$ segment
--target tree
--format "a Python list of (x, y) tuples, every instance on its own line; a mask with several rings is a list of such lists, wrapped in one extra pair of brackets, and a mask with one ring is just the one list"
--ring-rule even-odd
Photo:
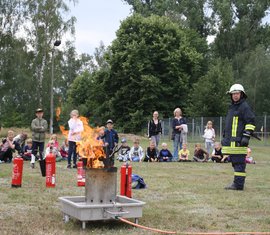
[(270, 2), (267, 0), (239, 0), (229, 1), (211, 0), (209, 5), (213, 9), (212, 18), (216, 23), (217, 33), (213, 48), (217, 57), (232, 59), (235, 55), (246, 51), (249, 52), (255, 49), (258, 44), (262, 44), (269, 45), (269, 25), (263, 25), (262, 20), (267, 14), (270, 7)]
[(35, 71), (34, 78), (35, 76), (37, 89), (36, 91), (37, 97), (37, 101), (40, 106), (43, 104), (43, 96), (46, 96), (48, 91), (43, 89), (45, 84), (47, 84), (49, 79), (44, 76), (45, 71), (47, 62), (51, 59), (50, 54), (52, 52), (54, 45), (54, 41), (62, 37), (65, 33), (69, 31), (74, 35), (74, 26), (75, 18), (73, 17), (65, 21), (62, 14), (68, 12), (68, 7), (63, 0), (49, 0), (45, 1), (41, 0), (36, 1), (29, 1), (28, 8), (28, 14), (30, 26), (25, 27), (25, 29), (28, 34), (28, 41), (31, 45), (33, 47), (33, 51), (35, 55), (35, 60), (33, 64)]
[(188, 28), (195, 30), (201, 36), (206, 38), (211, 32), (211, 23), (210, 18), (205, 12), (206, 5), (208, 0), (192, 0), (194, 1), (186, 0), (179, 1), (173, 0), (125, 0), (128, 4), (132, 6), (134, 12), (142, 15), (148, 17), (153, 14), (161, 16), (165, 16), (169, 17), (173, 21), (179, 23), (180, 25), (184, 25)]
[(263, 114), (270, 109), (269, 99), (270, 99), (269, 93), (270, 87), (270, 56), (269, 51), (264, 48), (263, 46), (259, 45), (256, 49), (249, 53), (249, 57), (244, 66), (241, 76), (238, 81), (243, 84), (249, 98), (249, 102), (253, 108), (256, 114)]
[(81, 114), (89, 118), (90, 123), (94, 125), (102, 126), (106, 119), (111, 118), (109, 109), (107, 108), (108, 102), (107, 95), (104, 89), (104, 83), (110, 75), (110, 67), (106, 58), (111, 54), (110, 50), (101, 42), (98, 48), (96, 48), (93, 56), (89, 56), (85, 55), (79, 60), (81, 69), (80, 73), (73, 82), (68, 90), (68, 103), (64, 109), (70, 109), (70, 107), (74, 108), (75, 107), (79, 109)]
[[(61, 97), (62, 102), (66, 102), (68, 96), (67, 94), (68, 90), (76, 78), (81, 75), (86, 71), (92, 72), (96, 69), (96, 65), (94, 63), (93, 56), (87, 55), (89, 54), (84, 54), (78, 55), (74, 46), (73, 42), (66, 42), (62, 51), (57, 51), (57, 54), (55, 56), (55, 91), (56, 96)], [(48, 66), (51, 67), (51, 64)]]
[[(190, 44), (188, 31), (182, 29), (165, 17), (151, 16), (146, 18), (136, 14), (123, 21), (117, 33), (117, 39), (113, 41), (111, 48), (111, 55), (108, 61), (110, 68), (110, 76), (104, 79), (104, 90), (108, 99), (107, 104), (107, 108), (110, 112), (111, 117), (116, 119), (118, 124), (123, 127), (125, 131), (136, 131), (140, 130), (142, 125), (153, 110), (162, 110), (165, 116), (170, 116), (173, 109), (177, 106), (185, 107), (186, 105), (189, 82), (193, 77), (198, 76), (198, 72), (201, 68), (201, 64), (203, 59), (202, 55), (196, 51), (194, 47)], [(131, 119), (134, 123), (129, 123)]]
[(190, 93), (190, 99), (189, 106), (186, 111), (187, 115), (192, 117), (201, 116), (221, 116), (226, 114), (228, 103), (228, 96), (225, 95), (231, 85), (233, 80), (233, 73), (232, 68), (228, 60), (223, 60), (219, 59), (211, 65), (207, 74), (199, 79), (199, 81), (193, 85), (193, 89)]
[[(69, 30), (73, 32), (73, 24), (75, 19), (72, 17), (67, 20), (63, 20), (63, 13), (68, 11), (67, 5), (62, 0), (52, 1), (36, 1), (26, 0), (22, 1), (16, 0), (5, 0), (0, 2), (0, 54), (0, 112), (2, 123), (7, 126), (18, 126), (29, 125), (29, 120), (33, 118), (34, 111), (38, 105), (42, 105), (45, 110), (49, 110), (49, 106), (48, 91), (50, 90), (51, 70), (51, 54), (54, 40), (60, 37)], [(66, 87), (61, 87), (61, 83), (58, 79), (58, 74), (62, 80), (60, 69), (62, 64), (65, 64), (62, 52), (56, 54), (55, 62), (58, 66), (56, 68), (55, 84), (60, 87), (55, 87), (55, 92), (62, 90), (66, 90), (68, 85), (73, 81), (66, 83)], [(76, 70), (80, 70), (81, 61)], [(77, 76), (74, 76), (72, 80)]]
[(27, 83), (22, 80), (24, 78), (31, 72), (31, 68), (29, 68), (29, 62), (25, 47), (25, 41), (16, 39), (15, 35), (23, 21), (23, 17), (26, 11), (24, 1), (20, 0), (5, 0), (0, 2), (0, 115), (2, 120), (2, 124), (6, 125), (9, 120), (9, 125), (16, 120), (21, 124), (21, 116), (18, 121), (19, 112), (21, 108), (17, 102), (23, 97), (28, 95), (27, 89), (22, 91), (18, 88), (27, 88)]
[(25, 15), (27, 11), (26, 7), (27, 5), (25, 1), (23, 0), (3, 0), (1, 1), (0, 2), (0, 41), (2, 40), (4, 35), (7, 35), (14, 36), (20, 27), (23, 22), (24, 18), (24, 14)]
[(34, 98), (36, 93), (33, 93), (33, 83), (32, 76), (31, 60), (33, 59), (33, 55), (25, 50), (26, 45), (24, 40), (13, 39), (10, 35), (5, 35), (2, 41), (5, 45), (3, 48), (1, 55), (0, 72), (0, 112), (2, 123), (6, 126), (25, 126), (27, 121), (32, 112), (29, 112), (29, 105)]

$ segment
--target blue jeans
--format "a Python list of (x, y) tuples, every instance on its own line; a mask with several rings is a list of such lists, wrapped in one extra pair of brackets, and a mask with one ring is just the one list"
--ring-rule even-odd
[(154, 142), (156, 147), (158, 147), (158, 146), (160, 139), (160, 134), (156, 135), (151, 136), (151, 141)]
[[(175, 134), (174, 143), (173, 141), (174, 149), (173, 157), (172, 161), (177, 161), (178, 159), (178, 153), (181, 148), (182, 150), (182, 143), (181, 134)], [(178, 148), (179, 145), (179, 150)]]
[(212, 153), (212, 151), (214, 147), (214, 143), (212, 142), (205, 142), (205, 146), (207, 153), (208, 151), (209, 157), (210, 157)]
[(131, 157), (133, 162), (140, 162), (140, 158), (137, 156), (133, 156)]

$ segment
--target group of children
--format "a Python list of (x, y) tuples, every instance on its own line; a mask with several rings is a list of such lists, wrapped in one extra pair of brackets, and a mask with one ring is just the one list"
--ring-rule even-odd
[[(160, 152), (156, 147), (154, 142), (150, 142), (150, 143), (146, 150), (145, 155), (142, 147), (141, 147), (138, 139), (135, 139), (131, 148), (129, 147), (125, 138), (123, 138), (121, 142), (121, 147), (117, 159), (122, 162), (128, 161), (139, 162), (170, 162), (174, 159), (168, 147), (167, 143), (162, 143)], [(211, 154), (210, 154), (205, 150), (202, 147), (200, 143), (196, 143), (193, 155), (191, 156), (190, 152), (187, 147), (187, 143), (184, 143), (181, 149), (178, 154), (178, 162), (192, 162), (190, 161), (198, 162), (206, 162), (225, 163), (230, 162), (230, 155), (222, 155), (222, 145), (218, 142), (214, 142), (214, 148)], [(255, 164), (255, 162), (251, 156), (251, 150), (252, 149), (248, 148), (248, 153), (246, 159), (247, 163)]]
[[(56, 161), (58, 162), (62, 160), (66, 160), (67, 159), (68, 151), (68, 142), (66, 139), (60, 147), (56, 134), (52, 134), (46, 146), (44, 157), (44, 160), (50, 152), (53, 153), (56, 157)], [(27, 139), (25, 144), (22, 148), (21, 154), (23, 159), (27, 161), (30, 161), (31, 167), (34, 168), (35, 166), (35, 161), (37, 160), (33, 153), (33, 142), (31, 138)]]
[(122, 162), (123, 161), (127, 161), (140, 162), (144, 161), (145, 162), (167, 162), (172, 161), (172, 155), (170, 151), (168, 150), (167, 145), (166, 143), (162, 143), (162, 148), (159, 152), (154, 142), (150, 142), (149, 148), (148, 146), (145, 155), (143, 149), (140, 145), (139, 139), (135, 139), (131, 148), (128, 146), (127, 141), (124, 137), (121, 141), (121, 144), (119, 153), (117, 159)]

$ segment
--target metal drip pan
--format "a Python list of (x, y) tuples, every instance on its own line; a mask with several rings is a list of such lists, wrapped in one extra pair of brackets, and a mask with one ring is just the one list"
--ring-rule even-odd
[(142, 208), (145, 203), (141, 201), (123, 196), (117, 195), (114, 202), (108, 203), (91, 204), (87, 203), (86, 196), (69, 196), (59, 197), (61, 204), (61, 209), (63, 213), (64, 222), (68, 222), (70, 217), (80, 220), (82, 223), (82, 228), (85, 229), (87, 220), (88, 221), (105, 220), (114, 219), (117, 217), (130, 218), (134, 218), (136, 223), (138, 223), (138, 218), (142, 217)]

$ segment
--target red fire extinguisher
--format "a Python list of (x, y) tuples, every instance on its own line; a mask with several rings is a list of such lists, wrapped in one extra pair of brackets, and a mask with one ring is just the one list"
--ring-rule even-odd
[(132, 166), (127, 163), (121, 166), (121, 170), (120, 175), (121, 173), (120, 191), (120, 195), (129, 197), (130, 199), (132, 196)]
[(85, 169), (83, 167), (83, 162), (81, 161), (80, 160), (77, 164), (77, 186), (85, 186)]
[(45, 160), (46, 164), (46, 187), (55, 187), (56, 173), (56, 159), (55, 155), (51, 152), (46, 156)]
[(23, 166), (23, 159), (20, 157), (15, 157), (13, 161), (13, 166), (12, 177), (12, 181), (11, 186), (14, 187), (21, 187), (22, 182)]

